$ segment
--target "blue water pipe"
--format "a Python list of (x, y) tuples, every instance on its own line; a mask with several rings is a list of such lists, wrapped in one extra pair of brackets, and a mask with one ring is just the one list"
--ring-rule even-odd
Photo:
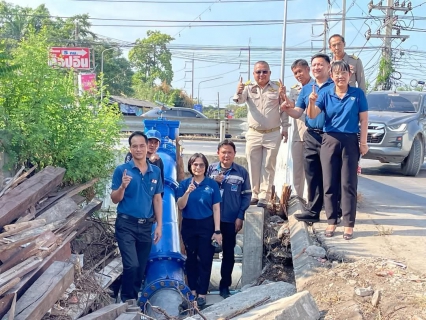
[[(170, 315), (179, 315), (179, 307), (184, 301), (183, 297), (191, 301), (194, 297), (185, 282), (184, 264), (186, 257), (181, 253), (180, 248), (179, 223), (176, 202), (176, 190), (178, 186), (177, 180), (176, 149), (174, 142), (179, 134), (179, 129), (180, 121), (171, 121), (161, 117), (155, 120), (144, 119), (144, 124), (145, 132), (153, 129), (160, 132), (162, 139), (160, 146), (157, 152), (164, 164), (164, 176), (165, 180), (164, 184), (163, 207), (163, 224), (162, 237), (157, 244), (153, 244), (146, 269), (145, 279), (139, 302), (143, 311), (149, 315), (154, 315), (153, 311), (150, 309), (150, 305), (159, 306)], [(154, 223), (152, 231), (153, 233), (157, 224)]]

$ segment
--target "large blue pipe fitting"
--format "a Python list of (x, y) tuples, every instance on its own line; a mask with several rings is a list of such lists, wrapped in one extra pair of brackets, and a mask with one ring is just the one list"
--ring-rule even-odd
[[(186, 257), (180, 252), (180, 244), (179, 225), (176, 202), (176, 190), (178, 186), (177, 180), (176, 157), (176, 148), (173, 142), (178, 135), (179, 121), (170, 121), (163, 119), (157, 120), (144, 120), (145, 131), (154, 129), (159, 131), (162, 136), (162, 141), (158, 153), (164, 164), (164, 175), (165, 179), (163, 201), (163, 222), (162, 237), (158, 243), (153, 245), (150, 254), (146, 269), (144, 284), (140, 300), (140, 305), (144, 306), (148, 300), (154, 297), (156, 301), (161, 301), (162, 290), (164, 290), (165, 295), (170, 294), (170, 290), (174, 290), (179, 296), (191, 300), (195, 299), (185, 282), (184, 264)], [(154, 223), (152, 231), (154, 232), (156, 225)], [(178, 305), (175, 310), (178, 311)]]

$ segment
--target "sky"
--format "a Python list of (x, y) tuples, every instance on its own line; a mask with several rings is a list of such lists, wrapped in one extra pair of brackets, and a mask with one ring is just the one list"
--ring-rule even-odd
[[(168, 0), (149, 1), (145, 0), (124, 0), (120, 2), (100, 1), (51, 0), (9, 0), (10, 3), (34, 8), (44, 3), (52, 15), (66, 17), (78, 14), (88, 13), (91, 18), (170, 20), (182, 20), (191, 22), (156, 22), (91, 20), (93, 26), (91, 30), (100, 35), (129, 42), (144, 38), (148, 30), (158, 30), (174, 37), (172, 55), (172, 61), (174, 74), (173, 87), (185, 90), (187, 94), (200, 99), (204, 105), (217, 105), (218, 95), (220, 108), (230, 103), (241, 75), (245, 82), (248, 78), (248, 68), (252, 72), (254, 63), (259, 60), (265, 60), (271, 64), (271, 79), (278, 80), (281, 76), (281, 53), (284, 12), (284, 1), (226, 2), (228, 0), (199, 0), (205, 3), (184, 3), (198, 1), (194, 0), (173, 1), (179, 3), (164, 3)], [(308, 60), (323, 47), (324, 17), (335, 19), (341, 17), (343, 0), (288, 0), (287, 4), (286, 47), (284, 77), (283, 82), (288, 88), (296, 83), (291, 72), (290, 64), (300, 57)], [(366, 40), (365, 34), (369, 29), (374, 35), (379, 28), (384, 35), (383, 22), (379, 19), (362, 19), (368, 17), (383, 17), (384, 13), (379, 10), (373, 10), (369, 13), (368, 6), (369, 0), (346, 0), (346, 14), (347, 18), (345, 32), (347, 53), (357, 55), (363, 62), (367, 79), (371, 84), (376, 79), (381, 52), (379, 48), (383, 43), (381, 39)], [(426, 29), (426, 19), (418, 17), (426, 16), (426, 0), (412, 0), (413, 10), (405, 15), (401, 12), (397, 12), (400, 24), (417, 30), (401, 30), (401, 34), (410, 36), (406, 41), (394, 40), (393, 44), (396, 60), (396, 69), (395, 78), (401, 78), (400, 82), (409, 85), (412, 80), (426, 80), (426, 47), (424, 36)], [(226, 20), (278, 20), (275, 24), (261, 25), (255, 24), (240, 26), (220, 26), (196, 27), (199, 23), (191, 21), (223, 21)], [(341, 32), (341, 21), (328, 21), (327, 36)], [(248, 61), (248, 49), (250, 45), (250, 65)], [(306, 21), (306, 19), (318, 19), (318, 21)], [(214, 47), (209, 50), (205, 50), (207, 46)], [(194, 75), (194, 83), (192, 84), (192, 71)], [(227, 21), (221, 24), (232, 24)]]

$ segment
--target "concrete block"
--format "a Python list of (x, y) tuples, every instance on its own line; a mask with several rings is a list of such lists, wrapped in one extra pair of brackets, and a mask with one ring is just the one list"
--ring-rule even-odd
[(237, 319), (252, 320), (258, 319), (267, 320), (287, 320), (291, 319), (304, 320), (315, 320), (320, 319), (320, 312), (311, 294), (307, 291), (303, 291), (290, 297), (284, 298), (253, 309), (246, 313), (232, 319), (239, 320)]
[[(219, 290), (219, 288), (221, 277), (220, 270), (221, 272), (221, 266), (222, 260), (220, 259), (216, 259), (213, 261), (211, 274), (209, 287), (209, 291), (214, 291)], [(237, 262), (236, 262), (233, 269), (232, 274), (232, 282), (230, 288), (230, 290), (234, 290), (239, 289), (241, 288), (242, 266), (242, 264)]]
[(243, 249), (244, 247), (242, 274), (242, 286), (250, 283), (256, 280), (261, 275), (262, 267), (263, 245), (264, 215), (264, 210), (256, 206), (250, 206), (245, 215)]
[[(251, 287), (242, 292), (235, 294), (230, 297), (219, 302), (203, 310), (203, 314), (207, 319), (215, 320), (222, 317), (225, 318), (233, 314), (237, 310), (250, 306), (268, 296), (271, 298), (268, 301), (272, 302), (281, 299), (285, 297), (289, 297), (296, 293), (296, 289), (294, 285), (284, 282), (275, 282), (264, 285)], [(198, 315), (191, 318), (195, 319), (201, 319)]]
[(301, 212), (302, 206), (299, 200), (294, 199), (289, 202), (289, 218), (290, 238), (292, 254), (293, 265), (297, 290), (299, 291), (303, 291), (309, 281), (311, 275), (316, 272), (316, 268), (321, 266), (321, 263), (315, 258), (308, 255), (305, 251), (307, 248), (313, 244), (307, 224), (304, 222), (300, 222), (295, 219), (293, 215), (294, 213)]

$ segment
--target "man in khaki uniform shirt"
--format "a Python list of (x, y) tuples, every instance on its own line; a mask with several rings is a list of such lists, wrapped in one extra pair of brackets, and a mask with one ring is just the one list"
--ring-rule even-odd
[(357, 87), (361, 89), (366, 93), (365, 79), (364, 70), (362, 62), (359, 58), (354, 55), (349, 55), (344, 51), (345, 43), (344, 37), (338, 34), (333, 34), (329, 39), (329, 47), (333, 54), (333, 58), (332, 62), (337, 61), (343, 60), (347, 62), (350, 67), (351, 75), (349, 83), (350, 86)]
[[(288, 136), (289, 119), (286, 112), (280, 112), (280, 106), (282, 102), (283, 87), (281, 83), (270, 82), (270, 76), (271, 72), (268, 63), (264, 61), (259, 61), (254, 66), (253, 74), (255, 82), (251, 82), (244, 84), (241, 78), (237, 88), (237, 92), (232, 99), (238, 104), (247, 103), (248, 109), (248, 123), (249, 129), (246, 135), (246, 153), (248, 164), (248, 168), (252, 190), (252, 197), (251, 204), (257, 204), (258, 207), (266, 207), (267, 203), (271, 196), (271, 189), (273, 184), (275, 173), (276, 160), (282, 137), (286, 140)], [(283, 129), (280, 133), (280, 125)]]
[[(298, 197), (303, 198), (305, 183), (304, 156), (304, 142), (303, 137), (306, 130), (305, 119), (305, 113), (298, 119), (293, 119), (293, 123), (294, 129), (293, 128), (292, 148), (293, 170), (293, 183), (296, 194)], [(310, 70), (308, 62), (303, 59), (298, 59), (290, 66), (295, 78), (299, 83), (292, 87), (289, 94), (289, 98), (292, 104), (295, 104), (301, 91), (302, 87), (311, 81)]]

